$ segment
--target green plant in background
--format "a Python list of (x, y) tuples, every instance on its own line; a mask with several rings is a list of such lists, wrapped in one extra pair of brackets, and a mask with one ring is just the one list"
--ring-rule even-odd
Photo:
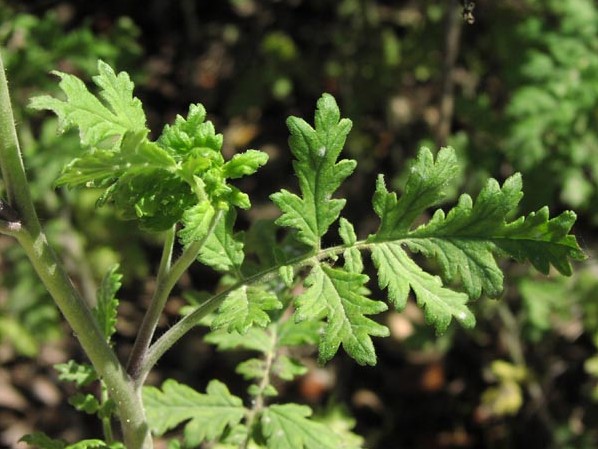
[[(55, 67), (64, 67), (88, 77), (96, 70), (98, 58), (127, 68), (141, 52), (136, 42), (138, 31), (130, 19), (120, 18), (102, 36), (94, 33), (89, 23), (67, 30), (69, 23), (69, 10), (64, 8), (48, 12), (42, 17), (17, 11), (3, 3), (0, 7), (0, 47), (8, 73), (19, 75), (12, 78), (11, 88), (16, 107), (14, 112), (26, 160), (31, 193), (38, 210), (45, 219), (46, 232), (60, 249), (69, 273), (82, 288), (84, 296), (92, 300), (97, 281), (111, 264), (126, 257), (127, 274), (131, 277), (147, 274), (147, 264), (133, 229), (124, 228), (107, 211), (99, 215), (94, 211), (97, 195), (92, 192), (58, 192), (52, 187), (63, 167), (79, 152), (80, 142), (75, 132), (57, 136), (57, 121), (51, 117), (41, 121), (24, 106), (33, 93), (56, 91), (56, 83), (47, 73)], [(1, 283), (7, 301), (0, 304), (0, 338), (10, 342), (19, 354), (34, 356), (40, 343), (60, 336), (59, 316), (48, 294), (21, 251), (8, 240), (2, 252), (2, 263), (7, 267)], [(129, 248), (121, 254), (116, 253), (112, 248)], [(0, 191), (4, 191), (4, 186), (0, 183)], [(95, 219), (87, 219), (92, 213)]]
[[(598, 182), (598, 146), (597, 123), (595, 111), (598, 100), (598, 13), (593, 2), (586, 0), (566, 0), (568, 1), (529, 2), (532, 12), (527, 19), (517, 26), (516, 33), (525, 48), (519, 74), (523, 82), (518, 85), (506, 110), (508, 119), (512, 124), (505, 143), (507, 155), (517, 169), (536, 172), (543, 180), (550, 180), (548, 187), (544, 182), (542, 190), (549, 194), (558, 195), (564, 204), (580, 209), (586, 209), (595, 215), (596, 193)], [(547, 17), (557, 21), (558, 27), (550, 27), (538, 17)]]
[[(509, 218), (522, 198), (520, 175), (513, 175), (502, 184), (490, 179), (475, 200), (466, 194), (446, 213), (438, 209), (426, 223), (416, 224), (421, 214), (441, 201), (458, 165), (453, 149), (443, 148), (435, 155), (423, 147), (411, 167), (401, 196), (388, 191), (382, 176), (377, 179), (372, 208), (381, 221), (376, 231), (360, 241), (351, 222), (339, 216), (347, 201), (333, 196), (356, 167), (356, 161), (339, 158), (352, 121), (342, 118), (333, 96), (325, 94), (318, 101), (314, 127), (296, 116), (287, 120), (300, 194), (282, 190), (270, 196), (282, 213), (274, 224), (262, 223), (256, 234), (288, 227), (291, 244), (270, 239), (271, 245), (256, 245), (257, 261), (247, 262), (242, 234), (234, 231), (236, 208), (249, 209), (250, 199), (228, 181), (253, 174), (268, 159), (264, 152), (249, 150), (225, 160), (221, 153), (222, 141), (200, 105), (192, 105), (186, 118), (180, 116), (152, 142), (140, 101), (133, 96), (133, 84), (126, 72), (116, 74), (108, 64), (100, 61), (94, 82), (100, 90), (96, 97), (78, 77), (57, 71), (66, 100), (43, 96), (32, 99), (33, 109), (50, 109), (58, 115), (62, 128), (78, 127), (83, 151), (66, 165), (57, 182), (63, 186), (101, 188), (99, 204), (110, 203), (122, 218), (136, 220), (145, 230), (165, 232), (164, 247), (152, 298), (126, 366), (118, 360), (110, 339), (117, 318), (115, 294), (120, 280), (111, 269), (90, 307), (75, 290), (42, 231), (25, 181), (5, 79), (1, 84), (0, 162), (8, 201), (2, 219), (2, 232), (17, 239), (72, 328), (94, 368), (73, 364), (60, 368), (63, 378), (83, 385), (95, 375), (103, 386), (100, 399), (81, 395), (72, 401), (79, 409), (98, 414), (104, 423), (105, 439), (76, 443), (85, 447), (121, 447), (113, 438), (109, 417), (118, 416), (127, 449), (152, 447), (150, 431), (158, 435), (185, 423), (183, 447), (214, 439), (231, 447), (303, 448), (358, 447), (360, 442), (347, 431), (336, 433), (311, 418), (311, 408), (297, 404), (275, 403), (274, 378), (289, 379), (305, 371), (300, 362), (286, 355), (282, 348), (317, 342), (320, 362), (329, 361), (341, 347), (360, 364), (376, 364), (373, 337), (388, 336), (388, 329), (373, 318), (388, 308), (386, 301), (370, 299), (362, 252), (370, 253), (380, 288), (387, 290), (391, 306), (402, 311), (411, 292), (431, 325), (441, 334), (454, 318), (468, 328), (476, 323), (467, 303), (483, 294), (497, 296), (503, 288), (503, 275), (494, 258), (498, 256), (530, 262), (544, 274), (553, 266), (565, 275), (571, 274), (570, 261), (585, 258), (570, 231), (576, 215), (569, 211), (550, 219), (547, 207), (513, 220)], [(255, 383), (247, 390), (252, 399), (247, 405), (218, 380), (212, 380), (203, 394), (173, 380), (166, 380), (161, 388), (143, 386), (150, 369), (181, 337), (209, 316), (213, 332), (206, 338), (223, 349), (245, 346), (259, 355), (239, 365), (238, 372)], [(225, 274), (223, 288), (193, 306), (181, 320), (154, 341), (156, 325), (175, 283), (195, 260)], [(415, 252), (437, 262), (441, 277), (429, 273), (412, 257)], [(61, 443), (36, 433), (25, 440), (42, 447), (66, 447)], [(322, 239), (336, 222), (340, 243), (335, 246), (324, 246)], [(172, 259), (177, 237), (183, 248), (179, 258)], [(303, 286), (300, 295), (291, 294), (296, 286)], [(459, 281), (464, 291), (452, 287)]]

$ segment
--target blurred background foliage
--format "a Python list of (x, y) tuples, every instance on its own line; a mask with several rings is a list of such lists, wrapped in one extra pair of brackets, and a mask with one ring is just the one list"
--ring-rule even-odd
[[(380, 362), (377, 368), (361, 368), (341, 356), (327, 367), (316, 367), (285, 390), (290, 399), (331, 410), (327, 419), (348, 420), (335, 404), (341, 404), (354, 416), (368, 448), (598, 448), (598, 267), (594, 260), (598, 217), (598, 6), (593, 0), (477, 0), (471, 25), (462, 19), (462, 2), (443, 0), (225, 0), (217, 2), (107, 0), (103, 2), (0, 0), (0, 44), (9, 79), (25, 163), (40, 215), (74, 279), (89, 300), (107, 267), (118, 261), (126, 275), (119, 331), (124, 354), (144, 306), (159, 252), (160, 236), (143, 234), (132, 223), (117, 221), (108, 206), (96, 210), (94, 192), (55, 190), (52, 185), (63, 165), (78, 151), (76, 135), (56, 133), (56, 120), (26, 110), (31, 95), (57, 92), (57, 80), (48, 73), (56, 68), (89, 79), (99, 58), (131, 74), (155, 132), (194, 102), (202, 102), (224, 137), (227, 157), (250, 146), (268, 151), (271, 161), (256, 179), (244, 181), (255, 208), (242, 217), (242, 225), (276, 216), (266, 197), (281, 187), (294, 188), (284, 121), (289, 114), (311, 118), (315, 101), (324, 90), (333, 94), (355, 125), (347, 143), (348, 156), (359, 160), (358, 170), (342, 193), (350, 199), (345, 213), (364, 237), (376, 224), (370, 204), (376, 173), (384, 172), (399, 190), (404, 180), (399, 174), (421, 144), (436, 149), (448, 143), (457, 149), (462, 164), (447, 203), (454, 203), (460, 190), (475, 194), (489, 175), (501, 180), (518, 171), (523, 173), (525, 196), (520, 212), (526, 213), (548, 204), (553, 214), (573, 208), (580, 217), (575, 231), (590, 258), (577, 266), (573, 277), (541, 276), (531, 268), (506, 265), (505, 294), (497, 301), (484, 298), (475, 304), (479, 325), (470, 333), (454, 326), (445, 336), (434, 336), (415, 307), (385, 316), (393, 337), (379, 343)], [(35, 373), (40, 382), (53, 375), (48, 367), (31, 367), (30, 357), (56, 362), (73, 356), (60, 316), (23, 255), (10, 239), (0, 237), (0, 399), (1, 444), (12, 440), (11, 427), (44, 426), (58, 436), (75, 431), (73, 421), (47, 422), (32, 409), (38, 404), (60, 408), (35, 388), (18, 370)], [(154, 374), (155, 381), (169, 375), (202, 387), (211, 376), (242, 385), (233, 371), (234, 355), (217, 353), (190, 337), (169, 355)], [(183, 281), (163, 323), (175, 319), (184, 297), (214, 285), (216, 276), (197, 267)], [(53, 356), (43, 355), (49, 346), (56, 350)]]

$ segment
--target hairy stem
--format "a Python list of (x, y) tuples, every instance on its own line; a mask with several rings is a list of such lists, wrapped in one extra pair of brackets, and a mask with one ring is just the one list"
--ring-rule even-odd
[[(143, 379), (162, 356), (167, 351), (181, 338), (198, 324), (202, 319), (221, 305), (229, 294), (239, 288), (253, 284), (265, 282), (277, 276), (280, 268), (285, 265), (292, 266), (297, 269), (313, 264), (320, 260), (330, 258), (342, 253), (347, 248), (344, 246), (337, 246), (321, 250), (316, 254), (310, 252), (297, 257), (283, 264), (272, 267), (247, 278), (241, 280), (232, 286), (202, 303), (192, 312), (184, 317), (161, 336), (149, 349), (140, 369), (139, 380)], [(364, 241), (360, 241), (353, 246), (362, 249), (367, 249), (370, 245)]]
[[(101, 417), (104, 440), (109, 444), (114, 443), (114, 439), (112, 430), (111, 417), (109, 416)], [(105, 405), (109, 398), (108, 391), (104, 383), (101, 381), (101, 396), (100, 401), (102, 405)]]
[(258, 393), (252, 402), (252, 406), (248, 414), (246, 425), (249, 432), (242, 445), (241, 444), (241, 449), (247, 449), (249, 443), (251, 439), (251, 430), (259, 413), (262, 411), (265, 405), (265, 400), (264, 393), (266, 389), (270, 384), (271, 376), (271, 371), (276, 355), (276, 345), (278, 338), (278, 334), (276, 326), (273, 326), (271, 336), (272, 349), (266, 356), (264, 370), (264, 374), (261, 380), (260, 380)]
[(123, 367), (106, 341), (90, 309), (73, 286), (60, 261), (48, 243), (37, 216), (31, 197), (18, 142), (3, 63), (0, 57), (0, 167), (10, 207), (18, 214), (19, 229), (8, 230), (20, 243), (42, 281), (71, 327), (98, 374), (105, 382), (110, 395), (116, 403), (118, 413), (121, 420), (126, 448), (131, 449), (142, 449), (151, 448), (152, 444), (141, 401)]
[(156, 329), (160, 317), (170, 293), (182, 275), (195, 260), (208, 237), (214, 230), (222, 216), (222, 212), (218, 212), (213, 218), (206, 236), (202, 239), (194, 242), (187, 247), (175, 263), (171, 266), (172, 251), (176, 234), (174, 227), (169, 231), (165, 242), (157, 279), (157, 284), (149, 307), (145, 315), (127, 364), (127, 371), (136, 383), (137, 389), (142, 385), (147, 373), (144, 369), (144, 361), (147, 356), (148, 349)]

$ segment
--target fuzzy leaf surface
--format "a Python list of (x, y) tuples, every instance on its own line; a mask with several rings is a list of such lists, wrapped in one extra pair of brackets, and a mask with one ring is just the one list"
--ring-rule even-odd
[(143, 396), (150, 428), (154, 434), (161, 435), (186, 421), (184, 432), (185, 441), (188, 446), (194, 447), (207, 440), (214, 440), (221, 437), (225, 430), (238, 424), (245, 415), (245, 411), (241, 399), (231, 394), (225, 384), (213, 379), (209, 384), (205, 394), (200, 393), (185, 385), (170, 379), (164, 382), (161, 390), (154, 387), (146, 387), (143, 391)]
[(293, 164), (294, 169), (299, 181), (301, 197), (286, 190), (271, 195), (271, 199), (282, 211), (281, 217), (277, 220), (277, 224), (297, 229), (299, 240), (312, 248), (320, 248), (320, 238), (325, 234), (329, 227), (338, 217), (345, 204), (345, 200), (331, 198), (340, 185), (355, 169), (356, 162), (352, 160), (337, 160), (352, 125), (351, 121), (340, 117), (340, 111), (332, 95), (324, 94), (318, 101), (315, 116), (315, 129), (302, 119), (297, 117), (291, 117), (286, 121), (290, 132), (289, 146), (296, 159)]
[(58, 376), (59, 380), (74, 383), (79, 388), (89, 385), (92, 382), (98, 379), (97, 375), (93, 367), (88, 364), (80, 364), (72, 360), (70, 360), (65, 363), (54, 365), (54, 369), (58, 372)]
[(212, 323), (212, 329), (224, 328), (229, 332), (236, 331), (242, 334), (254, 325), (262, 327), (267, 326), (271, 319), (266, 311), (280, 309), (282, 306), (276, 295), (259, 286), (248, 286), (244, 285), (230, 293), (219, 308), (217, 315)]
[(313, 414), (309, 407), (296, 404), (284, 404), (282, 405), (271, 405), (262, 414), (261, 423), (262, 429), (267, 441), (267, 449), (338, 449), (341, 445), (341, 438), (324, 425), (308, 418)]
[(101, 88), (100, 94), (102, 101), (90, 92), (82, 81), (75, 76), (57, 71), (52, 72), (61, 78), (59, 85), (67, 97), (66, 101), (61, 100), (47, 96), (36, 97), (31, 100), (30, 107), (40, 110), (45, 109), (52, 110), (58, 116), (61, 129), (67, 129), (73, 127), (79, 127), (82, 145), (100, 147), (112, 147), (117, 145), (127, 131), (137, 132), (146, 131), (146, 119), (140, 101), (133, 96), (133, 84), (126, 72), (122, 72), (117, 75), (111, 67), (103, 61), (98, 61), (98, 67), (99, 75), (93, 77), (94, 83)]
[(306, 291), (296, 299), (296, 321), (326, 319), (326, 325), (319, 343), (319, 356), (321, 363), (330, 360), (336, 353), (341, 343), (347, 353), (359, 363), (373, 365), (377, 362), (371, 336), (388, 336), (388, 329), (372, 320), (366, 316), (384, 311), (388, 308), (384, 302), (368, 299), (365, 295), (369, 293), (364, 285), (369, 280), (366, 275), (334, 268), (325, 264), (315, 265), (305, 281)]
[(93, 313), (97, 320), (101, 330), (108, 342), (111, 338), (116, 331), (117, 316), (119, 301), (115, 296), (121, 286), (122, 274), (118, 273), (119, 268), (118, 263), (108, 270), (101, 283), (98, 290), (96, 307), (92, 309)]
[[(540, 272), (547, 273), (551, 265), (564, 274), (571, 274), (570, 260), (579, 260), (585, 258), (574, 237), (568, 234), (575, 219), (573, 212), (566, 212), (550, 220), (547, 208), (509, 222), (509, 217), (515, 212), (522, 195), (521, 177), (517, 174), (507, 179), (501, 187), (494, 179), (488, 181), (475, 200), (465, 194), (460, 197), (457, 205), (446, 214), (438, 209), (428, 222), (415, 228), (413, 221), (426, 209), (441, 200), (457, 166), (453, 149), (441, 148), (435, 160), (429, 150), (422, 148), (412, 168), (402, 196), (397, 199), (397, 194), (388, 192), (382, 178), (378, 179), (373, 201), (374, 209), (381, 221), (378, 231), (366, 240), (371, 244), (373, 262), (377, 266), (379, 286), (388, 289), (390, 299), (399, 311), (403, 308), (410, 291), (414, 292), (419, 305), (425, 309), (427, 319), (440, 332), (445, 331), (453, 317), (467, 327), (473, 326), (476, 321), (466, 305), (468, 298), (476, 298), (483, 294), (498, 296), (503, 289), (503, 274), (496, 262), (496, 256), (507, 255), (519, 261), (529, 260)], [(402, 246), (436, 260), (440, 267), (443, 280), (450, 283), (460, 280), (466, 294), (456, 292), (444, 286), (440, 279), (425, 272), (411, 259)]]
[(216, 213), (216, 211), (207, 199), (184, 211), (182, 218), (183, 228), (177, 233), (182, 244), (186, 247), (195, 241), (200, 241), (208, 236), (212, 222)]
[(375, 245), (371, 256), (378, 271), (380, 288), (388, 288), (389, 297), (397, 310), (401, 310), (405, 307), (410, 289), (415, 293), (418, 305), (424, 309), (427, 322), (434, 325), (439, 333), (445, 332), (454, 316), (467, 327), (473, 327), (476, 319), (466, 305), (469, 299), (466, 294), (454, 291), (444, 287), (439, 277), (431, 275), (421, 269), (408, 255), (397, 242)]
[(267, 330), (262, 328), (250, 327), (244, 335), (237, 332), (229, 332), (223, 329), (216, 330), (209, 333), (205, 336), (205, 342), (216, 345), (219, 351), (235, 349), (243, 349), (252, 350), (264, 353), (269, 353), (274, 349), (272, 339)]
[[(251, 205), (248, 196), (226, 181), (230, 178), (237, 178), (253, 173), (267, 161), (267, 154), (252, 149), (237, 155), (227, 162), (221, 152), (223, 139), (221, 134), (216, 134), (213, 124), (206, 120), (206, 110), (200, 105), (191, 105), (187, 117), (177, 116), (173, 125), (167, 125), (157, 142), (149, 141), (145, 118), (140, 101), (133, 96), (133, 83), (125, 72), (117, 73), (101, 60), (98, 64), (99, 74), (92, 79), (99, 89), (98, 96), (91, 93), (83, 81), (72, 75), (56, 72), (61, 79), (60, 86), (66, 95), (66, 100), (44, 96), (33, 98), (31, 108), (51, 110), (58, 115), (62, 128), (78, 127), (84, 152), (64, 168), (56, 184), (71, 187), (88, 187), (105, 189), (97, 205), (112, 202), (121, 219), (135, 219), (147, 230), (159, 231), (168, 229), (181, 220), (186, 210), (207, 200), (217, 210), (226, 210), (232, 206), (247, 208)], [(186, 244), (198, 234), (188, 230), (182, 234)]]
[(233, 227), (236, 217), (235, 210), (231, 208), (217, 224), (214, 230), (208, 237), (199, 254), (199, 260), (206, 265), (222, 272), (235, 272), (240, 276), (240, 269), (244, 258), (242, 234), (234, 232)]

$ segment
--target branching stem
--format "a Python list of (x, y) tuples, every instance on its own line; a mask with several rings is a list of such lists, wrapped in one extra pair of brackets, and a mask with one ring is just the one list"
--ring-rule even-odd
[(213, 218), (206, 236), (202, 239), (194, 242), (187, 247), (171, 267), (172, 254), (176, 233), (174, 227), (168, 231), (157, 277), (157, 283), (155, 291), (138, 333), (127, 364), (127, 371), (135, 382), (137, 389), (141, 387), (147, 374), (143, 369), (149, 346), (154, 334), (160, 317), (170, 293), (182, 275), (196, 259), (207, 238), (214, 230), (222, 216), (222, 212), (218, 212)]
[(33, 204), (18, 142), (4, 67), (0, 57), (0, 167), (9, 205), (18, 215), (19, 222), (9, 221), (20, 226), (0, 226), (0, 231), (15, 237), (21, 245), (42, 281), (71, 327), (98, 374), (105, 382), (110, 396), (115, 401), (118, 414), (121, 420), (125, 444), (128, 449), (148, 449), (153, 446), (140, 397), (134, 389), (133, 385), (115, 354), (106, 341), (90, 309), (79, 293), (75, 289), (58, 258), (48, 243), (42, 229)]
[[(346, 246), (337, 246), (321, 250), (316, 254), (310, 252), (299, 256), (283, 264), (274, 266), (252, 276), (241, 280), (232, 286), (202, 303), (192, 312), (184, 317), (160, 337), (148, 350), (138, 374), (138, 382), (142, 382), (152, 368), (162, 356), (166, 352), (181, 338), (192, 329), (206, 316), (218, 308), (230, 293), (241, 287), (265, 282), (277, 276), (280, 268), (284, 266), (292, 266), (296, 271), (306, 266), (311, 265), (319, 261), (334, 257), (346, 250)], [(352, 246), (361, 249), (368, 249), (371, 245), (365, 241), (361, 241)]]

